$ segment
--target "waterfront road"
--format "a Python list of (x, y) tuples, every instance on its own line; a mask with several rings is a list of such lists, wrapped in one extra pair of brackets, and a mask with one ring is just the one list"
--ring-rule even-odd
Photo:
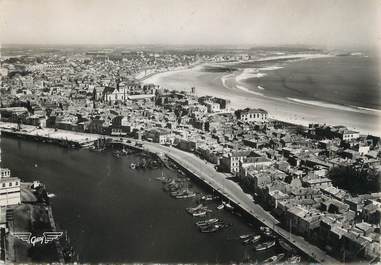
[(167, 156), (186, 168), (195, 175), (230, 200), (236, 204), (242, 209), (273, 230), (277, 234), (308, 255), (320, 263), (325, 264), (337, 264), (341, 263), (316, 246), (308, 242), (302, 237), (290, 233), (279, 225), (279, 221), (257, 204), (255, 204), (251, 196), (245, 193), (238, 184), (228, 179), (226, 175), (216, 171), (212, 165), (204, 161), (195, 155), (175, 148), (163, 146), (158, 144), (145, 142), (144, 147), (147, 151), (166, 154)]

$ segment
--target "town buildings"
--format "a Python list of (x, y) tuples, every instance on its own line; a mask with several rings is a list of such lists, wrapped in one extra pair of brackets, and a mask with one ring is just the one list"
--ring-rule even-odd
[[(137, 77), (173, 68), (188, 66), (197, 61), (200, 57), (150, 53), (138, 51), (119, 54), (91, 52), (87, 54), (78, 54), (57, 59), (48, 56), (42, 58), (42, 64), (34, 61), (19, 62), (28, 66), (29, 74), (25, 74), (10, 63), (6, 63), (7, 74), (0, 87), (5, 93), (1, 98), (1, 121), (19, 123), (17, 130), (21, 130), (24, 124), (61, 130), (92, 133), (104, 136), (128, 137), (171, 146), (195, 154), (213, 164), (216, 169), (233, 177), (261, 204), (273, 214), (291, 232), (302, 236), (341, 260), (374, 259), (380, 248), (380, 224), (381, 198), (376, 186), (381, 164), (380, 137), (364, 135), (341, 126), (312, 124), (307, 128), (270, 119), (267, 111), (260, 109), (243, 109), (234, 111), (229, 106), (229, 100), (209, 96), (197, 97), (190, 87), (190, 93), (174, 91), (152, 85), (143, 85)], [(11, 177), (9, 171), (3, 168), (0, 186), (2, 204), (19, 203), (19, 180)], [(215, 62), (235, 59), (228, 56), (213, 56), (208, 59)], [(375, 189), (364, 192), (355, 188), (372, 183)], [(353, 183), (353, 189), (339, 187), (338, 183)], [(346, 174), (335, 175), (335, 170)]]

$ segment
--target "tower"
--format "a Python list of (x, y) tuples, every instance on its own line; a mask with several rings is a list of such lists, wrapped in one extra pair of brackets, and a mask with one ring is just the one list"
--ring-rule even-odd
[(194, 88), (193, 86), (191, 89), (191, 94), (195, 94), (196, 90), (195, 86)]

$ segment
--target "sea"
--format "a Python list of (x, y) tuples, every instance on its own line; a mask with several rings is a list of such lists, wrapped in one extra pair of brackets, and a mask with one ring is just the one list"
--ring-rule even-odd
[[(25, 182), (40, 181), (45, 184), (49, 192), (56, 195), (51, 201), (55, 220), (60, 230), (67, 231), (72, 245), (79, 256), (79, 262), (98, 263), (142, 262), (165, 263), (223, 263), (240, 262), (248, 258), (259, 262), (283, 250), (276, 248), (258, 253), (253, 250), (253, 246), (243, 246), (238, 236), (258, 231), (258, 224), (253, 220), (248, 220), (227, 211), (215, 209), (219, 202), (211, 202), (207, 205), (213, 211), (208, 218), (216, 217), (233, 226), (221, 232), (208, 234), (200, 233), (195, 225), (196, 220), (204, 219), (190, 216), (185, 210), (186, 207), (194, 207), (197, 203), (194, 198), (184, 199), (173, 199), (163, 189), (162, 183), (154, 178), (164, 175), (175, 177), (179, 172), (167, 169), (134, 170), (129, 167), (131, 163), (139, 161), (139, 155), (129, 155), (117, 160), (110, 152), (95, 153), (85, 150), (70, 150), (50, 144), (30, 141), (15, 138), (1, 137), (2, 166), (10, 168), (13, 176), (18, 177)], [(191, 189), (199, 193), (208, 194), (208, 189), (192, 181)]]
[(272, 118), (305, 125), (312, 123), (319, 123), (331, 125), (344, 125), (351, 129), (357, 130), (364, 134), (370, 134), (381, 136), (381, 69), (379, 65), (380, 58), (360, 53), (342, 56), (325, 54), (314, 56), (313, 58), (292, 56), (254, 60), (247, 62), (223, 64), (210, 63), (198, 66), (189, 70), (169, 72), (148, 78), (145, 82), (158, 84), (163, 88), (190, 91), (190, 87), (195, 87), (197, 95), (209, 95), (229, 99), (233, 108), (261, 108), (267, 110)]
[(241, 64), (242, 68), (249, 69), (253, 68), (263, 75), (260, 77), (251, 77), (249, 76), (242, 81), (252, 90), (260, 90), (265, 95), (276, 97), (290, 98), (309, 101), (322, 102), (356, 108), (366, 108), (381, 112), (381, 89), (380, 70), (377, 58), (356, 55), (352, 56), (336, 56), (303, 60), (292, 60), (278, 63), (270, 61), (261, 62), (250, 64)]

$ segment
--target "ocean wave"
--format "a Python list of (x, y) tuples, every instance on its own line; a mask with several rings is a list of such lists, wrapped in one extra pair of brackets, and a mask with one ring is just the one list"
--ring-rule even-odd
[(281, 69), (285, 67), (277, 66), (268, 66), (270, 67), (265, 67), (257, 69), (260, 71), (271, 71)]
[(253, 94), (259, 96), (264, 96), (263, 93), (257, 92), (250, 90), (245, 87), (241, 85), (236, 85), (236, 89), (237, 88), (248, 93)]
[(237, 83), (241, 83), (240, 82), (250, 78), (260, 78), (265, 76), (267, 74), (265, 73), (260, 73), (257, 69), (253, 68), (245, 68), (240, 74), (236, 76), (235, 80)]
[(381, 113), (381, 110), (377, 109), (363, 107), (353, 106), (351, 106), (358, 109), (367, 111), (372, 112)]
[(227, 79), (233, 76), (235, 74), (228, 74), (221, 77), (221, 79), (222, 84), (225, 88), (229, 89), (229, 88), (226, 83)]
[(320, 101), (312, 100), (305, 100), (294, 98), (287, 97), (287, 99), (291, 101), (308, 105), (311, 105), (324, 108), (336, 109), (338, 110), (355, 112), (360, 113), (369, 112), (371, 111), (381, 113), (381, 110), (379, 110), (367, 108), (352, 106), (346, 106), (329, 103)]

